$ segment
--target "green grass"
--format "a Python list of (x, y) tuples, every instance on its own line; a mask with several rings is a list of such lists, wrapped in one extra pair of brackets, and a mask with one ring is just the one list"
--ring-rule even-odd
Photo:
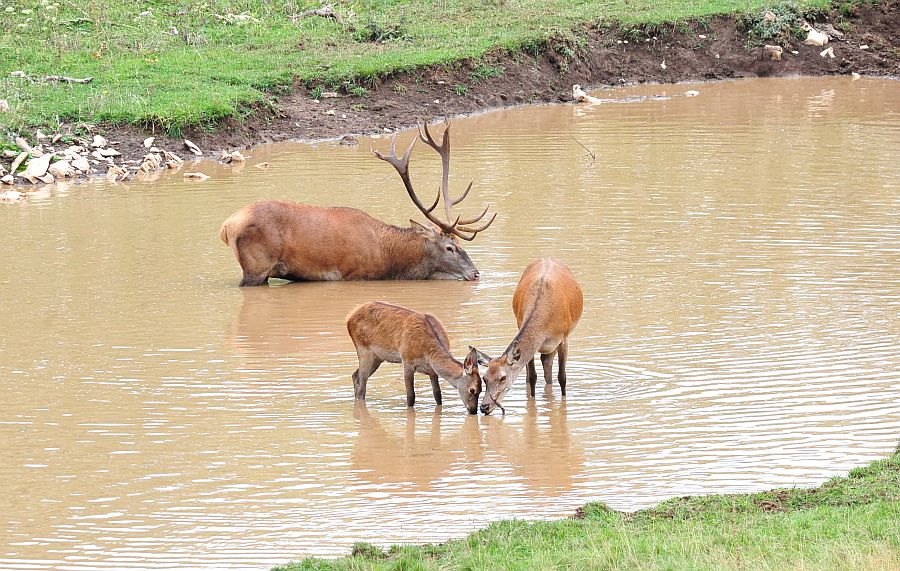
[[(648, 24), (745, 11), (757, 11), (767, 3), (760, 0), (542, 0), (346, 0), (333, 3), (345, 22), (317, 17), (297, 19), (290, 16), (321, 5), (312, 1), (231, 0), (0, 0), (0, 99), (8, 99), (12, 112), (0, 114), (0, 131), (21, 131), (37, 127), (53, 130), (60, 123), (127, 123), (164, 128), (174, 133), (186, 125), (210, 125), (225, 117), (239, 117), (250, 107), (268, 101), (297, 80), (313, 85), (324, 84), (330, 89), (346, 85), (367, 89), (373, 76), (466, 58), (478, 58), (492, 49), (526, 50), (551, 38), (567, 38), (582, 23), (615, 20), (627, 24)], [(35, 79), (51, 75), (95, 78), (89, 85), (59, 85), (8, 77), (16, 69)], [(253, 20), (228, 23), (228, 17), (247, 13)], [(803, 5), (827, 5), (824, 0), (802, 0)]]
[(713, 569), (849, 569), (900, 569), (900, 453), (811, 489), (782, 489), (754, 494), (704, 496), (669, 500), (653, 508), (633, 513), (615, 512), (598, 503), (585, 505), (582, 518), (550, 522), (500, 521), (464, 539), (440, 545), (394, 547), (386, 551), (366, 543), (356, 544), (350, 557), (334, 560), (308, 559), (275, 569), (280, 571), (384, 569)]

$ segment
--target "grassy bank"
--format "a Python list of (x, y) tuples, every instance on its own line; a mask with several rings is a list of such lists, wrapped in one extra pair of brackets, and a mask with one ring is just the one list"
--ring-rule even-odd
[[(374, 76), (479, 56), (496, 47), (514, 50), (534, 48), (549, 38), (568, 37), (581, 23), (614, 20), (627, 24), (674, 22), (716, 14), (758, 10), (768, 2), (757, 0), (617, 0), (597, 1), (527, 0), (338, 1), (333, 4), (342, 21), (316, 16), (300, 18), (302, 12), (322, 6), (315, 2), (277, 2), (254, 0), (0, 0), (0, 98), (8, 101), (10, 110), (0, 113), (0, 136), (40, 128), (53, 133), (61, 123), (125, 123), (164, 128), (176, 134), (182, 126), (211, 124), (226, 117), (240, 117), (255, 105), (277, 105), (277, 94), (298, 81), (365, 96)], [(94, 79), (90, 84), (71, 84), (42, 81), (52, 75)], [(805, 6), (826, 6), (824, 0), (803, 0)], [(9, 77), (12, 71), (23, 71), (28, 77)], [(484, 73), (502, 72), (485, 67)]]
[(783, 489), (754, 494), (725, 495), (672, 499), (651, 509), (628, 514), (609, 510), (600, 504), (587, 504), (580, 518), (549, 522), (502, 521), (464, 539), (436, 546), (398, 547), (385, 552), (371, 545), (357, 544), (353, 556), (336, 560), (309, 559), (275, 569), (283, 571), (358, 569), (789, 569), (900, 569), (900, 450), (892, 456), (811, 489)]

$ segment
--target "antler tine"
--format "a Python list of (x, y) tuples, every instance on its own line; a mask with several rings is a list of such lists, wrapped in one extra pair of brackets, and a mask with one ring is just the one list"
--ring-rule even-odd
[(478, 233), (473, 233), (473, 234), (469, 236), (465, 235), (460, 232), (456, 231), (458, 230), (454, 228), (453, 235), (461, 239), (468, 241), (472, 241)]
[[(442, 136), (442, 141), (440, 145), (437, 144), (429, 131), (427, 119), (423, 121), (423, 127), (419, 129), (419, 138), (435, 150), (440, 156), (442, 160), (442, 172), (441, 193), (444, 199), (444, 206), (446, 218), (448, 223), (452, 220), (451, 207), (453, 203), (449, 195), (449, 180), (450, 152), (451, 148), (449, 131), (450, 125), (449, 121), (446, 122), (446, 127)], [(424, 128), (424, 136), (422, 131)]]
[(437, 200), (430, 208), (426, 208), (421, 202), (414, 190), (408, 172), (408, 164), (411, 153), (416, 142), (415, 137), (407, 149), (402, 158), (398, 159), (395, 152), (395, 145), (396, 135), (391, 140), (390, 155), (386, 156), (375, 149), (370, 150), (378, 158), (387, 162), (393, 166), (400, 176), (403, 183), (408, 194), (415, 205), (425, 216), (430, 221), (440, 228), (444, 233), (449, 234), (453, 232), (453, 226), (449, 225), (431, 214), (432, 210), (437, 206)]
[(427, 211), (429, 213), (433, 211), (437, 206), (440, 200), (441, 194), (440, 189), (438, 189), (438, 192), (434, 202), (431, 206)]
[(471, 219), (461, 220), (460, 223), (461, 225), (466, 226), (476, 223), (482, 219), (485, 216), (489, 209), (489, 205), (484, 208), (481, 214), (476, 217)]
[(411, 153), (416, 142), (415, 137), (403, 155), (403, 157), (398, 159), (395, 153), (395, 149), (396, 135), (392, 137), (390, 147), (389, 156), (386, 156), (372, 147), (370, 150), (376, 157), (389, 163), (403, 176), (408, 174), (408, 163)]
[(422, 128), (419, 129), (419, 138), (434, 149), (443, 156), (444, 152), (449, 152), (449, 135), (450, 121), (445, 121), (446, 127), (442, 137), (442, 142), (439, 146), (429, 132), (427, 119), (423, 120), (424, 135), (422, 133)]
[(494, 213), (491, 219), (487, 223), (482, 226), (478, 228), (472, 228), (465, 226), (457, 226), (453, 229), (462, 232), (472, 232), (473, 234), (469, 240), (473, 239), (478, 233), (483, 231), (490, 227), (496, 218), (498, 213)]
[(469, 184), (464, 192), (459, 198), (452, 201), (452, 205), (455, 205), (459, 203), (466, 198), (466, 197), (469, 193), (473, 185), (474, 181), (474, 180), (469, 183)]

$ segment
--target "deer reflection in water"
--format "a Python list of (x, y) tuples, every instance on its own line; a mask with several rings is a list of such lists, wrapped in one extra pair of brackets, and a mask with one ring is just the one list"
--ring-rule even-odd
[(443, 420), (442, 407), (438, 405), (431, 414), (417, 414), (414, 408), (406, 408), (404, 421), (398, 421), (396, 414), (375, 415), (371, 414), (365, 401), (355, 401), (353, 414), (358, 426), (359, 432), (354, 444), (351, 459), (354, 473), (363, 479), (376, 483), (409, 483), (420, 489), (427, 489), (455, 465), (478, 465), (484, 461), (485, 449), (482, 443), (481, 427), (477, 416), (466, 415), (459, 426), (452, 430), (442, 429)]
[[(401, 483), (414, 486), (415, 491), (431, 489), (443, 478), (453, 477), (457, 482), (481, 486), (484, 475), (478, 468), (485, 466), (507, 465), (513, 476), (509, 484), (521, 482), (531, 490), (570, 490), (585, 468), (585, 449), (570, 435), (565, 401), (553, 401), (552, 389), (547, 388), (547, 403), (537, 404), (531, 398), (520, 426), (510, 417), (474, 416), (454, 417), (452, 422), (446, 422), (439, 406), (430, 414), (417, 414), (414, 409), (407, 409), (401, 421), (394, 412), (381, 414), (370, 412), (365, 400), (355, 402), (353, 414), (359, 430), (351, 456), (352, 470), (357, 477), (376, 484)], [(505, 471), (491, 468), (491, 478), (504, 478), (494, 475)]]
[(511, 426), (507, 418), (488, 416), (481, 417), (485, 438), (485, 445), (491, 450), (497, 451), (511, 466), (514, 474), (529, 488), (543, 490), (549, 489), (570, 490), (585, 469), (585, 450), (577, 439), (573, 439), (569, 429), (566, 400), (555, 400), (551, 384), (545, 384), (545, 401), (539, 405), (533, 398), (527, 400), (526, 408), (521, 427)]

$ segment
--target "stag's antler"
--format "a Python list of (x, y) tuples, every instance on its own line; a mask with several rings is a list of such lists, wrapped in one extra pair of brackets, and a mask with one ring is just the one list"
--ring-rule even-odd
[(436, 207), (440, 199), (440, 191), (431, 207), (425, 208), (414, 191), (408, 172), (408, 163), (412, 150), (416, 143), (416, 139), (414, 139), (404, 154), (402, 158), (398, 158), (395, 153), (395, 146), (396, 136), (392, 138), (389, 157), (374, 149), (370, 150), (376, 157), (389, 163), (396, 169), (401, 178), (410, 197), (419, 210), (425, 215), (427, 219), (442, 229), (446, 233), (452, 232), (452, 227), (434, 217), (431, 213)]
[[(458, 214), (455, 221), (452, 217), (451, 208), (466, 198), (470, 191), (474, 181), (470, 182), (463, 194), (457, 199), (451, 199), (449, 193), (449, 174), (450, 152), (449, 122), (444, 132), (440, 146), (435, 142), (428, 129), (427, 120), (423, 124), (424, 132), (420, 128), (418, 138), (433, 148), (442, 158), (442, 184), (434, 204), (428, 210), (424, 207), (413, 189), (408, 172), (408, 161), (417, 139), (414, 139), (402, 158), (397, 158), (395, 152), (395, 137), (391, 143), (390, 156), (385, 156), (372, 148), (373, 155), (393, 165), (401, 178), (410, 197), (419, 210), (433, 223), (439, 227), (446, 234), (453, 235), (470, 242), (476, 235), (490, 227), (498, 214), (493, 215), (489, 221), (480, 227), (475, 228), (471, 226), (484, 218), (490, 206), (486, 206), (481, 214), (473, 218), (463, 220)], [(447, 222), (440, 221), (431, 214), (443, 195), (444, 205)]]

